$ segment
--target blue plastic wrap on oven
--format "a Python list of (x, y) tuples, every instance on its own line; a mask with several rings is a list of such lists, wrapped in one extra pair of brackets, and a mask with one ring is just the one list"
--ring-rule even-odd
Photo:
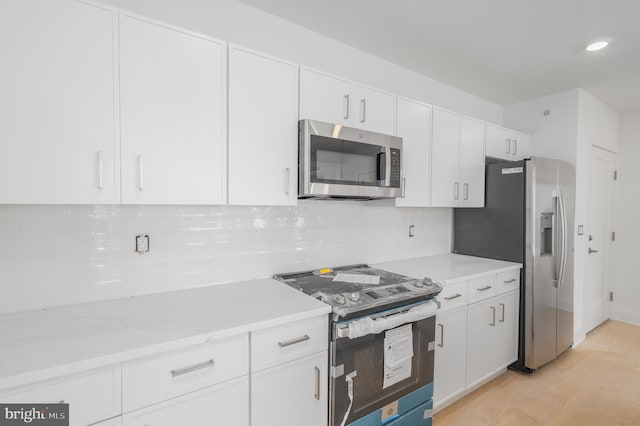
[[(433, 401), (432, 402), (433, 392), (433, 382), (402, 397), (398, 401), (398, 416), (393, 416), (382, 422), (382, 409), (379, 409), (349, 424), (349, 426), (431, 426), (431, 416)], [(404, 418), (408, 416), (411, 420), (408, 422)], [(427, 414), (427, 418), (422, 418)]]

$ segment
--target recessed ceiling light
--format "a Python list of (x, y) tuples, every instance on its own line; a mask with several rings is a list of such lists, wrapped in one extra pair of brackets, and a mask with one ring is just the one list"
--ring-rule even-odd
[(593, 42), (586, 47), (587, 52), (588, 51), (597, 51), (603, 49), (608, 46), (609, 42), (609, 40), (599, 40), (594, 42)]

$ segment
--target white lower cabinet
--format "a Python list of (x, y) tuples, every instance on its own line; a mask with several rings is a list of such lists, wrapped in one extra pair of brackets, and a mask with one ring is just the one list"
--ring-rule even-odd
[(441, 405), (463, 393), (465, 389), (466, 357), (466, 343), (467, 313), (466, 308), (459, 308), (454, 311), (436, 315), (436, 339), (434, 381), (434, 405)]
[(178, 425), (201, 426), (221, 425), (230, 426), (249, 426), (249, 410), (248, 406), (249, 382), (248, 376), (240, 378), (194, 392), (127, 414), (123, 418), (123, 426), (173, 426)]
[(323, 426), (327, 424), (327, 385), (328, 381), (327, 372), (328, 359), (326, 350), (298, 360), (290, 362), (255, 373), (251, 374), (251, 412), (252, 426), (271, 426), (275, 425), (284, 426)]
[(519, 291), (515, 291), (504, 295), (497, 298), (497, 336), (497, 352), (496, 371), (501, 370), (517, 360), (518, 356), (518, 340), (519, 318)]

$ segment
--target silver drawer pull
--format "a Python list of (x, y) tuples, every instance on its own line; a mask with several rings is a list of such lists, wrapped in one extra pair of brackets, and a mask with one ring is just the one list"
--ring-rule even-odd
[(214, 361), (215, 360), (212, 359), (208, 360), (208, 361), (190, 366), (184, 368), (173, 370), (171, 370), (171, 373), (172, 377), (176, 377), (182, 375), (202, 369), (214, 366)]
[(517, 281), (517, 279), (513, 278), (515, 279), (511, 279), (503, 282), (507, 284), (512, 283)]
[(282, 342), (278, 342), (278, 346), (282, 348), (289, 346), (306, 341), (310, 340), (310, 338), (308, 335), (304, 335), (304, 336), (286, 341)]
[(478, 288), (477, 291), (484, 291), (488, 290), (492, 288), (493, 287), (488, 285), (482, 288)]
[(463, 296), (459, 293), (456, 293), (456, 294), (452, 296), (444, 297), (444, 299), (448, 301), (451, 300), (452, 300)]

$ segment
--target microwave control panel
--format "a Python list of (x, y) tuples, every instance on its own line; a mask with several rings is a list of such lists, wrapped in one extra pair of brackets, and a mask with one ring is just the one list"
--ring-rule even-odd
[(390, 148), (391, 160), (390, 162), (391, 166), (390, 175), (390, 179), (389, 186), (391, 187), (400, 188), (401, 174), (401, 153), (400, 149)]

